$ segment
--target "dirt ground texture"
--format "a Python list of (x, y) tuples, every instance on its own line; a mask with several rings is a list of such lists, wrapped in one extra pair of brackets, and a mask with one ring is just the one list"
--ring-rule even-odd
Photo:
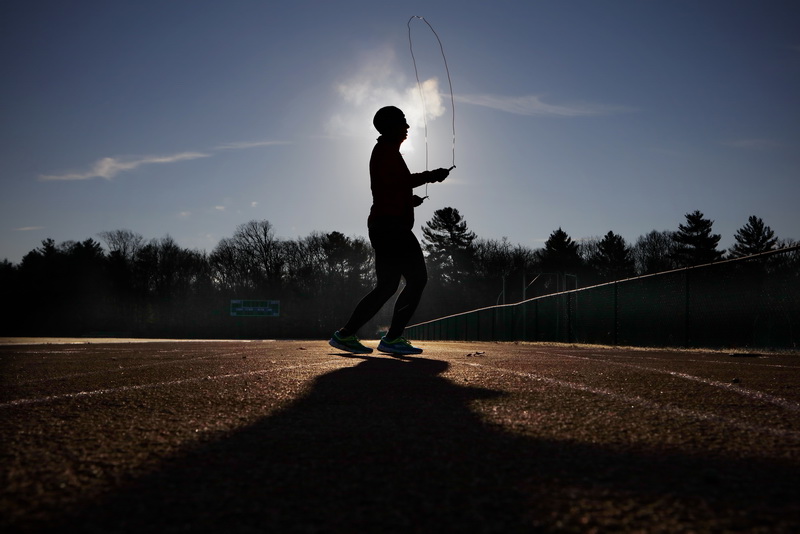
[(641, 350), (600, 347), (514, 343), (424, 342), (422, 356), (350, 355), (331, 348), (325, 341), (269, 341), (0, 340), (0, 456), (1, 460), (0, 529), (4, 532), (357, 532), (800, 532), (800, 357), (792, 353), (736, 354), (708, 351)]

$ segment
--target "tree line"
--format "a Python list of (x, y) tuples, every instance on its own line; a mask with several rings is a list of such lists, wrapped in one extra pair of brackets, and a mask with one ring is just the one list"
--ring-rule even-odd
[[(255, 220), (239, 225), (231, 237), (222, 238), (210, 253), (181, 247), (169, 236), (149, 240), (129, 229), (106, 231), (83, 241), (56, 242), (48, 238), (15, 265), (5, 259), (0, 265), (0, 284), (10, 312), (0, 328), (0, 335), (65, 336), (98, 335), (210, 338), (323, 337), (342, 325), (346, 313), (374, 284), (373, 255), (369, 242), (361, 236), (348, 237), (339, 232), (316, 232), (299, 239), (280, 239), (269, 220)], [(713, 222), (698, 211), (686, 214), (686, 222), (674, 231), (650, 231), (631, 244), (610, 230), (603, 236), (577, 242), (560, 228), (553, 231), (540, 250), (512, 244), (506, 239), (482, 239), (469, 229), (466, 219), (453, 207), (439, 209), (422, 228), (422, 245), (427, 257), (429, 283), (414, 321), (427, 320), (472, 309), (630, 277), (750, 255), (797, 244), (792, 240), (780, 240), (761, 218), (753, 216), (736, 232), (734, 246), (728, 251), (719, 249), (720, 234), (713, 234)], [(280, 318), (230, 316), (230, 301), (234, 299), (280, 300)], [(370, 337), (390, 321), (388, 309), (365, 327), (362, 337)], [(799, 270), (797, 252), (770, 267)]]

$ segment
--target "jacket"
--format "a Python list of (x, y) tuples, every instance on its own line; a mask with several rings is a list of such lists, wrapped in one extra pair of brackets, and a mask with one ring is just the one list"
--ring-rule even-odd
[(399, 150), (399, 144), (388, 140), (381, 136), (373, 149), (369, 164), (371, 189), (373, 200), (368, 221), (369, 228), (379, 225), (401, 226), (412, 230), (414, 223), (414, 211), (413, 188), (426, 184), (430, 178), (431, 172), (411, 173), (408, 168)]

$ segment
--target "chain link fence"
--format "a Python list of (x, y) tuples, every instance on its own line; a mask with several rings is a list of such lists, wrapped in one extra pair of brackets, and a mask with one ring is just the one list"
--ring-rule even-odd
[(410, 326), (406, 331), (409, 337), (420, 340), (536, 341), (655, 347), (739, 348), (797, 349), (800, 345), (800, 245), (751, 256), (681, 269), (528, 299), (519, 303), (487, 307)]

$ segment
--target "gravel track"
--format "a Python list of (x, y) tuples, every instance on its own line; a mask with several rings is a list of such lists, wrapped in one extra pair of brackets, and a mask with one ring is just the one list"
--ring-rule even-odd
[(0, 454), (3, 476), (0, 497), (0, 530), (7, 532), (185, 532), (800, 532), (800, 357), (790, 354), (732, 355), (724, 352), (651, 350), (541, 344), (426, 342), (421, 357), (361, 356), (342, 354), (321, 341), (154, 341), (145, 342), (0, 340)]

